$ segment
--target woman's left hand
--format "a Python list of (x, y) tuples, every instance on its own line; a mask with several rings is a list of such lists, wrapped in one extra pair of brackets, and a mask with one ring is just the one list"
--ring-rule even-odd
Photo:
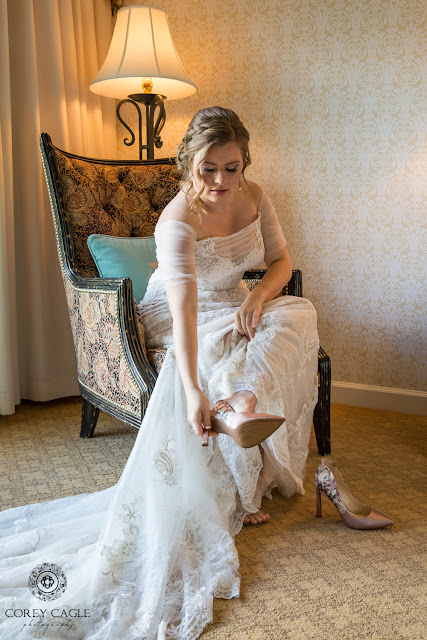
[(262, 312), (262, 300), (252, 291), (247, 297), (235, 315), (235, 322), (238, 333), (245, 336), (249, 339), (255, 338), (255, 329), (258, 323), (258, 319)]

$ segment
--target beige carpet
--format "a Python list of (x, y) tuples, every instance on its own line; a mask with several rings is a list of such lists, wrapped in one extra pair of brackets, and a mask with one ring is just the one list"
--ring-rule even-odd
[[(355, 496), (397, 521), (393, 527), (375, 531), (357, 531), (346, 528), (332, 504), (323, 502), (324, 518), (315, 518), (314, 473), (319, 461), (313, 436), (307, 468), (306, 494), (286, 500), (275, 491), (272, 502), (266, 500), (263, 506), (271, 515), (270, 523), (258, 526), (247, 526), (236, 538), (242, 573), (241, 597), (230, 601), (214, 600), (214, 622), (202, 635), (203, 640), (322, 640), (377, 640), (424, 639), (427, 635), (425, 575), (423, 568), (425, 553), (425, 481), (424, 432), (427, 420), (421, 417), (334, 405), (332, 412), (332, 459), (339, 468)], [(42, 404), (24, 402), (13, 416), (0, 418), (0, 471), (1, 509), (83, 492), (103, 489), (117, 482), (134, 442), (137, 431), (102, 413), (93, 440), (79, 439), (80, 401), (74, 398)]]

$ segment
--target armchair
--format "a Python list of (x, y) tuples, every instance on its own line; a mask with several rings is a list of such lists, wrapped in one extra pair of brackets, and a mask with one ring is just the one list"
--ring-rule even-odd
[[(142, 322), (137, 304), (133, 297), (131, 278), (100, 278), (87, 244), (89, 234), (98, 233), (125, 237), (153, 235), (155, 226), (162, 210), (179, 190), (179, 176), (173, 159), (138, 161), (99, 160), (82, 157), (60, 150), (53, 145), (49, 135), (41, 133), (40, 147), (53, 215), (59, 257), (69, 311), (76, 354), (79, 385), (82, 398), (82, 410), (81, 437), (91, 437), (95, 429), (100, 409), (135, 427), (139, 428), (166, 353), (165, 349), (146, 349)], [(314, 413), (314, 425), (319, 453), (323, 455), (330, 453), (330, 360), (321, 348), (319, 354), (319, 400)], [(302, 296), (302, 277), (300, 271), (294, 271), (291, 280), (281, 293)], [(250, 270), (243, 276), (252, 288), (263, 276), (264, 270)]]

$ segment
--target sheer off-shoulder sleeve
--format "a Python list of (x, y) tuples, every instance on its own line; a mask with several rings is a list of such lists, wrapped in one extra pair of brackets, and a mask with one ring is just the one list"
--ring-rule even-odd
[(189, 282), (197, 282), (194, 253), (194, 240), (197, 234), (189, 224), (171, 219), (156, 226), (154, 234), (155, 237), (159, 276), (166, 289), (177, 284), (185, 284)]
[(287, 245), (274, 207), (269, 197), (264, 192), (259, 207), (261, 215), (261, 228), (265, 249), (265, 261), (273, 261), (280, 257), (280, 251)]

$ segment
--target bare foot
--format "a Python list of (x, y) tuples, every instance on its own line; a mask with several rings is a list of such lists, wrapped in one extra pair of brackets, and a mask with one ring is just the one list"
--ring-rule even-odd
[(270, 518), (270, 515), (265, 513), (260, 510), (255, 513), (247, 514), (244, 519), (243, 523), (246, 524), (256, 524), (264, 522), (268, 522)]

